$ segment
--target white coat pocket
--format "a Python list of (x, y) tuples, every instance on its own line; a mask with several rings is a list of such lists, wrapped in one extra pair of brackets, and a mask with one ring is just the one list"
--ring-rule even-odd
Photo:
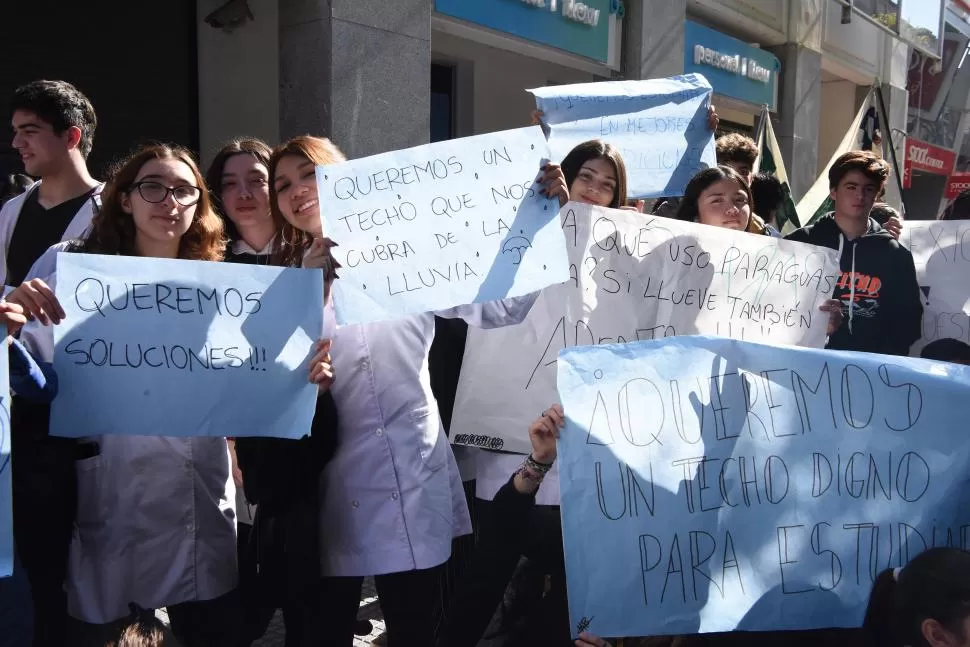
[(417, 438), (421, 461), (425, 468), (432, 472), (436, 472), (447, 465), (447, 440), (441, 428), (437, 415), (437, 409), (430, 406), (423, 406), (411, 411), (410, 416)]

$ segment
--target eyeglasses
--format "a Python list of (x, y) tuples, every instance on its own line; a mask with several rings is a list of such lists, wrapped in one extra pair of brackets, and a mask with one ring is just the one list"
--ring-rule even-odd
[(153, 203), (160, 203), (166, 200), (170, 192), (177, 203), (183, 206), (190, 206), (196, 204), (199, 200), (201, 196), (201, 190), (197, 187), (189, 185), (183, 185), (171, 188), (154, 181), (144, 181), (133, 184), (131, 188), (136, 189), (140, 195), (146, 202)]

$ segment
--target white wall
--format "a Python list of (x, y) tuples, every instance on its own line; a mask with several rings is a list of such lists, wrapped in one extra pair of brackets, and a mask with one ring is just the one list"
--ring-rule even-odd
[(225, 0), (197, 0), (200, 155), (204, 169), (224, 142), (238, 136), (255, 136), (275, 145), (279, 139), (279, 102), (278, 17), (276, 0), (248, 0), (254, 19), (230, 33), (213, 28), (204, 22), (205, 17)]
[(821, 105), (817, 163), (818, 161), (818, 173), (822, 172), (843, 138), (857, 112), (856, 97), (857, 85), (849, 81), (841, 80), (830, 80), (821, 82)]
[(457, 109), (459, 129), (457, 135), (464, 136), (521, 127), (529, 125), (531, 112), (535, 109), (535, 98), (525, 90), (551, 84), (578, 83), (596, 80), (592, 74), (550, 63), (516, 53), (484, 45), (437, 31), (432, 31), (432, 61), (437, 62), (458, 64), (459, 70)]

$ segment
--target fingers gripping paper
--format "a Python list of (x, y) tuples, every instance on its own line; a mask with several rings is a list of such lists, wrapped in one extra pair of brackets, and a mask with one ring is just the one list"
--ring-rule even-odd
[(970, 369), (923, 360), (790, 347), (784, 348), (696, 335), (660, 341), (566, 349), (559, 358), (559, 390), (568, 420), (559, 440), (563, 534), (572, 629), (584, 624), (598, 635), (637, 636), (742, 630), (756, 631), (861, 626), (872, 581), (881, 570), (901, 566), (930, 546), (970, 547), (970, 444), (963, 425), (969, 415)]
[(322, 332), (323, 283), (320, 271), (209, 262), (61, 253), (57, 257), (56, 293), (68, 316), (54, 330), (54, 366), (62, 386), (51, 410), (51, 434), (72, 437), (106, 434), (186, 436), (271, 436), (297, 439), (309, 433), (318, 387), (308, 383), (308, 364), (315, 340)]
[(970, 344), (970, 282), (966, 281), (970, 273), (970, 221), (907, 221), (900, 241), (912, 252), (922, 297), (924, 310), (922, 338), (913, 345), (910, 353), (918, 356), (924, 346), (939, 339), (951, 338)]
[(528, 424), (555, 399), (555, 366), (558, 353), (563, 347), (643, 340), (680, 335), (703, 334), (820, 347), (824, 345), (827, 318), (817, 307), (830, 296), (838, 276), (837, 251), (774, 238), (640, 214), (569, 203), (560, 213), (570, 264), (570, 281), (545, 289), (522, 324), (494, 330), (469, 329), (452, 424), (453, 443), (526, 453), (531, 449), (526, 432)]

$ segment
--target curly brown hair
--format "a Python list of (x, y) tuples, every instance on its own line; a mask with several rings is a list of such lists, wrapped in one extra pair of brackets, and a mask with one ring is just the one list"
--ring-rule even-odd
[(743, 164), (749, 167), (753, 167), (759, 155), (757, 144), (751, 138), (738, 133), (730, 133), (719, 137), (716, 141), (716, 158), (719, 165)]
[(284, 157), (291, 155), (303, 157), (317, 166), (345, 161), (346, 157), (330, 139), (303, 135), (294, 138), (276, 147), (273, 151), (269, 161), (270, 197), (270, 204), (272, 216), (277, 229), (280, 233), (277, 245), (273, 253), (272, 264), (282, 266), (299, 267), (307, 250), (312, 242), (312, 234), (294, 227), (284, 218), (279, 208), (275, 179), (278, 163)]
[(129, 193), (143, 166), (150, 160), (174, 160), (182, 162), (191, 169), (201, 193), (191, 225), (180, 241), (178, 258), (188, 260), (221, 261), (224, 257), (226, 243), (223, 222), (213, 209), (206, 185), (192, 154), (186, 149), (176, 145), (166, 144), (153, 144), (141, 148), (121, 163), (105, 186), (102, 196), (102, 206), (92, 222), (92, 228), (87, 237), (74, 247), (74, 251), (96, 254), (138, 256), (135, 241), (136, 230), (132, 216), (124, 211), (121, 204), (121, 197)]

